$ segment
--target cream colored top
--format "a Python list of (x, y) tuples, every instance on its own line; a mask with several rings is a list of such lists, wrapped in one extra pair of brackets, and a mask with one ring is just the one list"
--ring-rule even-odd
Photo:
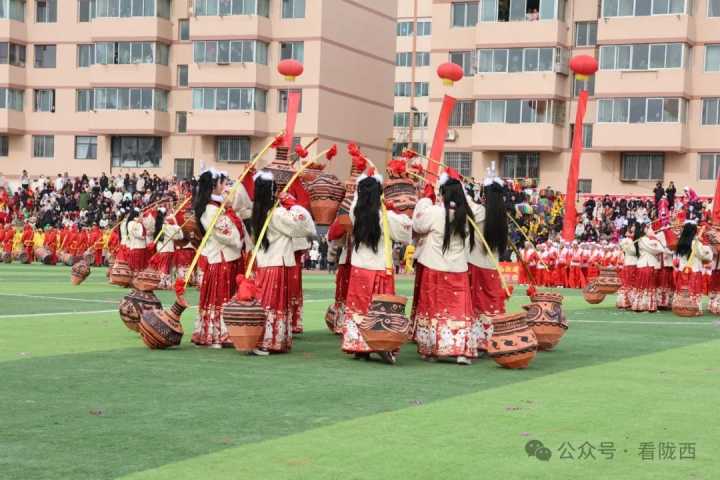
[(625, 237), (620, 241), (620, 246), (622, 251), (624, 255), (623, 266), (637, 266), (638, 258), (636, 252), (635, 245), (632, 239)]
[[(353, 250), (351, 256), (351, 265), (355, 267), (371, 270), (386, 270), (385, 252), (383, 242), (383, 234), (382, 215), (379, 215), (380, 228), (381, 234), (377, 247), (377, 253), (365, 244), (353, 245)], [(412, 240), (412, 221), (408, 216), (391, 211), (387, 211), (390, 238), (395, 242), (403, 244), (409, 244)], [(350, 216), (353, 226), (355, 222), (355, 217), (354, 212), (357, 201), (357, 193), (350, 208)]]
[[(712, 261), (713, 257), (713, 252), (711, 247), (704, 245), (696, 238), (694, 238), (692, 246), (692, 250), (694, 254), (687, 257), (683, 257), (676, 254), (675, 257), (679, 262), (678, 267), (678, 271), (682, 272), (685, 268), (689, 266), (692, 272), (698, 273), (704, 271), (703, 263)], [(690, 258), (692, 255), (692, 260), (690, 263)]]
[(658, 255), (662, 254), (664, 248), (658, 240), (651, 240), (646, 236), (642, 236), (638, 242), (640, 254), (637, 264), (637, 268), (651, 267), (659, 270), (661, 264)]
[(127, 223), (128, 243), (128, 247), (131, 249), (142, 249), (146, 248), (147, 244), (147, 237), (143, 226), (138, 220), (133, 220)]
[(161, 253), (172, 253), (175, 251), (174, 244), (174, 240), (181, 240), (185, 237), (179, 225), (171, 224), (167, 224), (167, 222), (164, 226), (164, 232), (162, 240), (158, 240), (157, 251)]
[[(213, 264), (237, 260), (241, 255), (242, 250), (245, 245), (245, 241), (242, 234), (226, 214), (222, 213), (219, 217), (208, 239), (203, 248), (202, 253), (207, 259), (208, 263)], [(208, 230), (212, 221), (217, 213), (220, 207), (212, 203), (208, 204), (200, 219), (204, 229)]]
[(442, 251), (445, 223), (445, 207), (441, 205), (434, 205), (430, 199), (422, 198), (415, 207), (412, 224), (414, 231), (421, 235), (425, 235), (424, 244), (418, 260), (424, 266), (438, 271), (451, 272), (466, 272), (468, 268), (468, 256), (466, 243), (456, 235), (452, 237), (447, 252)]
[(269, 244), (268, 249), (259, 248), (256, 259), (257, 267), (295, 266), (294, 245), (294, 239), (302, 239), (316, 234), (315, 224), (310, 213), (303, 207), (296, 205), (289, 209), (279, 206), (275, 211), (271, 219), (266, 234)]

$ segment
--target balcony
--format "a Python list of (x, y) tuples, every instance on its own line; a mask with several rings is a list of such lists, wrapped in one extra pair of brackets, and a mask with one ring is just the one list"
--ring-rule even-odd
[(684, 15), (653, 15), (655, 16), (632, 17), (608, 17), (598, 20), (597, 39), (598, 45), (618, 43), (650, 43), (662, 41), (668, 41), (688, 43), (694, 41), (695, 34), (691, 16)]
[(690, 85), (689, 75), (687, 69), (661, 69), (659, 70), (630, 70), (626, 71), (606, 70), (601, 70), (596, 73), (595, 84), (595, 96), (602, 97), (641, 95), (646, 96), (655, 96), (678, 97), (689, 95)]
[(0, 64), (0, 81), (3, 85), (7, 85), (23, 87), (26, 83), (26, 68), (19, 67), (13, 66), (6, 64)]
[(189, 71), (190, 87), (218, 87), (259, 86), (266, 89), (270, 82), (270, 67), (265, 65), (247, 62), (249, 63), (216, 64), (212, 63), (192, 63), (189, 67)]
[(267, 134), (268, 126), (267, 114), (263, 112), (249, 111), (229, 111), (195, 110), (188, 115), (188, 133), (195, 135), (231, 135), (264, 136)]
[(156, 86), (168, 89), (172, 87), (171, 73), (169, 66), (154, 64), (122, 64), (118, 65), (112, 64), (108, 65), (96, 64), (89, 68), (90, 72), (90, 84), (93, 86), (123, 86), (127, 87), (138, 86)]
[(473, 147), (482, 150), (511, 151), (560, 151), (564, 146), (563, 128), (553, 124), (547, 123), (507, 124), (475, 123), (472, 128), (472, 141)]
[(605, 151), (654, 151), (683, 152), (687, 150), (686, 126), (681, 123), (661, 123), (639, 124), (617, 123), (596, 123), (593, 128), (593, 149)]
[(481, 22), (475, 30), (475, 41), (477, 46), (485, 48), (494, 47), (533, 47), (566, 45), (567, 27), (566, 23), (556, 20), (540, 20), (535, 21), (491, 22)]
[(271, 23), (269, 19), (263, 16), (251, 15), (233, 15), (229, 16), (199, 16), (191, 17), (190, 24), (191, 40), (224, 40), (240, 38), (259, 38), (268, 41), (272, 35)]
[(18, 134), (20, 135), (24, 134), (25, 128), (25, 120), (24, 113), (9, 109), (0, 109), (0, 133), (9, 135)]
[(96, 18), (91, 23), (91, 37), (93, 42), (108, 41), (160, 41), (164, 43), (169, 43), (174, 40), (172, 23), (169, 20), (157, 17), (130, 17), (128, 18)]
[(476, 98), (526, 98), (530, 96), (534, 98), (544, 98), (559, 97), (566, 94), (568, 77), (554, 72), (528, 72), (524, 73), (478, 73), (474, 78), (474, 89), (473, 93)]
[(90, 122), (90, 131), (97, 134), (118, 135), (145, 135), (168, 136), (174, 127), (170, 119), (170, 113), (151, 110), (97, 110), (92, 114)]
[(25, 23), (12, 20), (3, 19), (0, 23), (0, 38), (3, 41), (19, 41), (22, 43), (27, 43), (27, 36)]

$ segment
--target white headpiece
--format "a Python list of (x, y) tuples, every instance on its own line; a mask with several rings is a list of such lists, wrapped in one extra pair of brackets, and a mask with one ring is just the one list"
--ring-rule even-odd
[[(382, 184), (384, 179), (383, 180), (383, 176), (379, 173), (375, 172), (372, 176), (371, 178), (374, 178), (378, 183)], [(359, 177), (358, 175), (357, 182), (358, 184), (365, 179), (370, 177), (365, 173), (362, 173)]]
[(486, 170), (486, 175), (482, 186), (487, 187), (495, 183), (500, 186), (504, 186), (504, 182), (497, 174), (494, 160), (491, 164), (491, 167)]
[(266, 181), (273, 181), (274, 177), (272, 172), (268, 170), (259, 170), (253, 177), (253, 181), (255, 181), (259, 178)]

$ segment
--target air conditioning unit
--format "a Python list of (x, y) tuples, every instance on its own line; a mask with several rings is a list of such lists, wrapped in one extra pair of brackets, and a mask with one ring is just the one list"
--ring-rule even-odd
[(448, 130), (447, 135), (446, 133), (446, 138), (445, 140), (449, 142), (453, 142), (457, 140), (458, 135), (457, 130)]

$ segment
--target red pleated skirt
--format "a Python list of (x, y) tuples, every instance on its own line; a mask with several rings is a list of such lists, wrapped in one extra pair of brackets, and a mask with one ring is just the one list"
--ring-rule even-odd
[(383, 270), (370, 270), (351, 266), (348, 288), (346, 299), (345, 318), (343, 324), (343, 333), (342, 350), (347, 353), (368, 353), (373, 351), (366, 343), (357, 325), (355, 316), (363, 316), (368, 313), (373, 295), (378, 294), (395, 295), (394, 276)]
[(195, 254), (195, 250), (187, 248), (175, 250), (174, 255), (174, 262), (176, 266), (181, 267), (186, 267), (190, 265)]
[(495, 315), (505, 313), (505, 303), (507, 299), (507, 295), (502, 286), (497, 270), (482, 268), (469, 263), (469, 276), (472, 305), (475, 316), (486, 315)]
[(151, 259), (148, 265), (163, 274), (169, 274), (173, 266), (174, 252), (160, 252), (162, 253), (156, 253)]
[(127, 262), (128, 260), (129, 254), (129, 250), (127, 246), (121, 245), (117, 250), (116, 256), (115, 259), (116, 261)]
[(294, 267), (278, 266), (274, 267), (257, 267), (255, 271), (255, 281), (258, 288), (258, 299), (266, 312), (266, 323), (264, 335), (260, 347), (266, 350), (280, 353), (290, 351), (292, 347), (292, 314), (290, 304), (290, 278)]
[(653, 312), (657, 310), (657, 271), (652, 267), (638, 267), (636, 270), (634, 285), (632, 292), (632, 305), (631, 307), (633, 311), (648, 311)]
[(292, 332), (298, 334), (303, 332), (302, 314), (303, 310), (303, 305), (302, 266), (303, 251), (295, 251), (295, 267), (289, 267), (288, 290), (292, 320)]
[(229, 344), (229, 339), (227, 329), (222, 319), (222, 306), (230, 300), (237, 290), (236, 277), (243, 269), (239, 259), (231, 262), (223, 262), (207, 265), (200, 288), (199, 305), (199, 312), (191, 340), (195, 345)]
[(148, 255), (148, 250), (145, 248), (140, 248), (136, 249), (128, 249), (127, 262), (130, 268), (134, 272), (140, 272), (146, 269), (148, 265), (149, 256)]

